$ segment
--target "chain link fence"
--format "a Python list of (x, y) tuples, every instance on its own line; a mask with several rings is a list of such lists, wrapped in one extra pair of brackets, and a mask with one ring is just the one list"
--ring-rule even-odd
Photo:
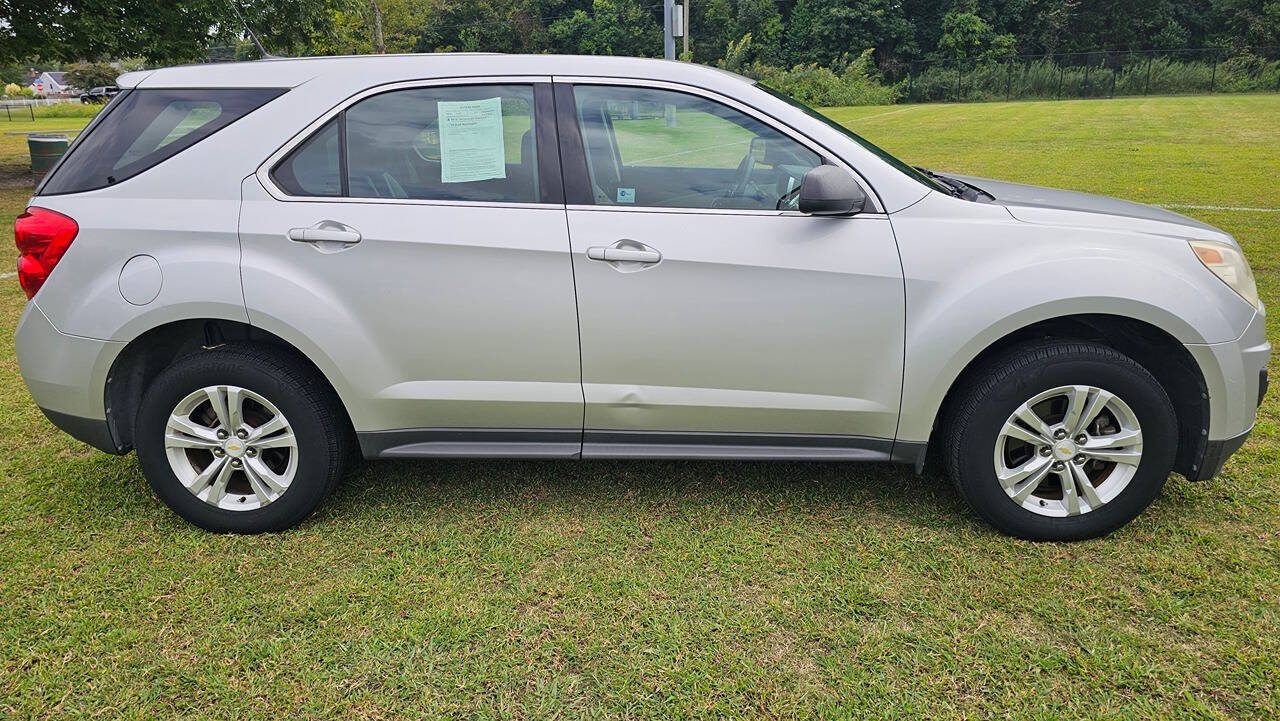
[(1280, 46), (1255, 49), (1245, 54), (1212, 48), (1151, 51), (1103, 51), (1015, 57), (1004, 60), (915, 62), (887, 76), (887, 80), (897, 85), (901, 93), (900, 102), (964, 102), (1025, 99), (1057, 99), (1212, 93), (1280, 93)]

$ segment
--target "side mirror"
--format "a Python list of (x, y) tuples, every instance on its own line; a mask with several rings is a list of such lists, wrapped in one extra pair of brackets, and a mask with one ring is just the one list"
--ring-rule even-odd
[(846, 171), (831, 165), (821, 165), (810, 170), (803, 176), (799, 192), (798, 209), (803, 213), (815, 215), (852, 215), (863, 211), (867, 203), (867, 196), (856, 181)]

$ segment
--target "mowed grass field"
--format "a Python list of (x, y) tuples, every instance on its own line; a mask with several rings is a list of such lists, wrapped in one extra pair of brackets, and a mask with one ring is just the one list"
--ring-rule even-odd
[[(780, 463), (450, 461), (372, 463), (348, 479), (313, 519), (289, 533), (251, 538), (211, 535), (187, 526), (155, 500), (134, 459), (94, 452), (54, 430), (29, 399), (14, 359), (11, 336), (26, 299), (11, 276), (0, 280), (0, 717), (281, 719), (794, 717), (865, 718), (1276, 718), (1280, 713), (1280, 401), (1271, 394), (1252, 439), (1217, 480), (1195, 484), (1173, 476), (1161, 498), (1137, 521), (1109, 538), (1073, 545), (1035, 545), (998, 536), (964, 509), (945, 479), (894, 466)], [(834, 117), (914, 164), (1168, 204), (1280, 209), (1280, 95), (833, 109)], [(1265, 302), (1280, 309), (1280, 212), (1186, 210), (1237, 235), (1249, 254)], [(0, 135), (0, 223), (9, 224), (29, 195), (22, 140)], [(6, 242), (0, 261), (11, 270), (14, 248)]]

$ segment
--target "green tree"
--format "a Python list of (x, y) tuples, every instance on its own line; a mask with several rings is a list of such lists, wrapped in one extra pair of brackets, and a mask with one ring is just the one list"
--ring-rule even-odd
[(1002, 61), (1014, 57), (1017, 53), (1017, 39), (1012, 33), (1000, 33), (991, 36), (980, 58), (981, 60)]
[(784, 29), (782, 19), (774, 0), (738, 0), (734, 22), (734, 35), (738, 39), (751, 34), (750, 51), (750, 60), (773, 64), (782, 62), (782, 42)]
[(586, 0), (444, 0), (436, 0), (437, 5), (421, 16), (426, 19), (415, 31), (419, 37), (414, 50), (421, 52), (449, 50), (504, 52), (545, 52), (556, 48), (547, 24), (557, 19), (568, 18), (574, 9), (587, 9)]
[(111, 64), (106, 62), (90, 62), (88, 63), (78, 63), (68, 66), (66, 78), (72, 87), (85, 91), (95, 87), (113, 85), (121, 71)]
[(1240, 49), (1280, 44), (1280, 0), (1213, 0), (1213, 11), (1216, 16), (1218, 29), (1214, 34), (1215, 44)]
[[(269, 52), (281, 55), (369, 53), (377, 48), (374, 17), (380, 15), (386, 52), (453, 50), (581, 53), (655, 56), (661, 54), (661, 5), (655, 0), (109, 0), (0, 0), (0, 67), (25, 82), (25, 67), (49, 69), (60, 62), (96, 61), (139, 55), (151, 66), (204, 60), (216, 49), (220, 58), (250, 59), (260, 56), (244, 29), (247, 22)], [(874, 48), (874, 65), (883, 73), (900, 76), (907, 63), (932, 58), (999, 60), (1012, 55), (1213, 45), (1241, 52), (1280, 45), (1280, 0), (692, 0), (690, 30), (692, 60), (709, 64), (725, 57), (732, 41), (745, 62), (789, 67), (816, 63), (839, 72), (840, 60)]]
[(895, 0), (798, 0), (787, 23), (785, 46), (785, 59), (788, 65), (816, 62), (827, 66), (849, 53), (873, 47), (883, 58), (914, 49), (914, 25), (903, 13), (903, 6)]
[(319, 26), (329, 22), (332, 0), (293, 0), (281, 3), (268, 0), (172, 0), (164, 3), (151, 0), (78, 0), (74, 2), (49, 2), (38, 0), (0, 0), (0, 62), (36, 57), (61, 60), (95, 60), (125, 56), (140, 56), (154, 64), (203, 60), (211, 46), (233, 44), (245, 33), (241, 15), (256, 32), (270, 51), (284, 53), (309, 51), (309, 39)]
[(32, 66), (32, 63), (11, 60), (7, 62), (0, 63), (0, 83), (6, 84), (11, 83), (16, 83), (20, 85), (25, 85), (28, 79), (28, 68)]
[(1190, 32), (1174, 19), (1170, 18), (1160, 30), (1155, 34), (1152, 44), (1154, 48), (1178, 48), (1185, 47), (1190, 39)]
[(724, 57), (729, 43), (737, 41), (741, 36), (735, 36), (734, 20), (736, 13), (733, 0), (694, 0), (690, 5), (690, 28), (691, 50), (697, 62), (710, 63)]
[(556, 20), (548, 27), (554, 48), (558, 51), (597, 54), (643, 56), (660, 56), (662, 52), (662, 30), (660, 20), (639, 0), (593, 0), (591, 11), (575, 10), (569, 17)]
[(418, 46), (423, 28), (429, 25), (431, 18), (440, 12), (440, 3), (417, 0), (376, 0), (376, 4), (365, 0), (346, 0), (328, 9), (330, 22), (314, 26), (311, 44), (316, 54), (362, 54), (375, 52), (375, 21), (373, 8), (377, 7), (381, 15), (384, 50), (389, 53), (413, 52)]
[(986, 45), (991, 35), (991, 28), (977, 13), (976, 0), (961, 0), (943, 18), (941, 28), (942, 32), (938, 44), (938, 54), (951, 59), (963, 59), (977, 57)]

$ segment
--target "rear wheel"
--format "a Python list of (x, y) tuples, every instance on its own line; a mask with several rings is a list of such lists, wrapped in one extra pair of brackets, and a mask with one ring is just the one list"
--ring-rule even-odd
[(1155, 378), (1133, 360), (1111, 348), (1091, 342), (1063, 341), (1019, 347), (992, 360), (959, 389), (947, 418), (945, 460), (949, 472), (963, 498), (982, 517), (1004, 533), (1031, 540), (1079, 540), (1103, 535), (1120, 527), (1140, 513), (1158, 495), (1172, 467), (1176, 449), (1176, 420), (1170, 399)]
[(213, 532), (253, 533), (286, 529), (305, 519), (332, 489), (345, 467), (351, 446), (344, 416), (333, 394), (307, 366), (289, 357), (255, 346), (225, 346), (181, 359), (161, 373), (142, 398), (135, 441), (143, 471), (158, 496), (185, 520)]

